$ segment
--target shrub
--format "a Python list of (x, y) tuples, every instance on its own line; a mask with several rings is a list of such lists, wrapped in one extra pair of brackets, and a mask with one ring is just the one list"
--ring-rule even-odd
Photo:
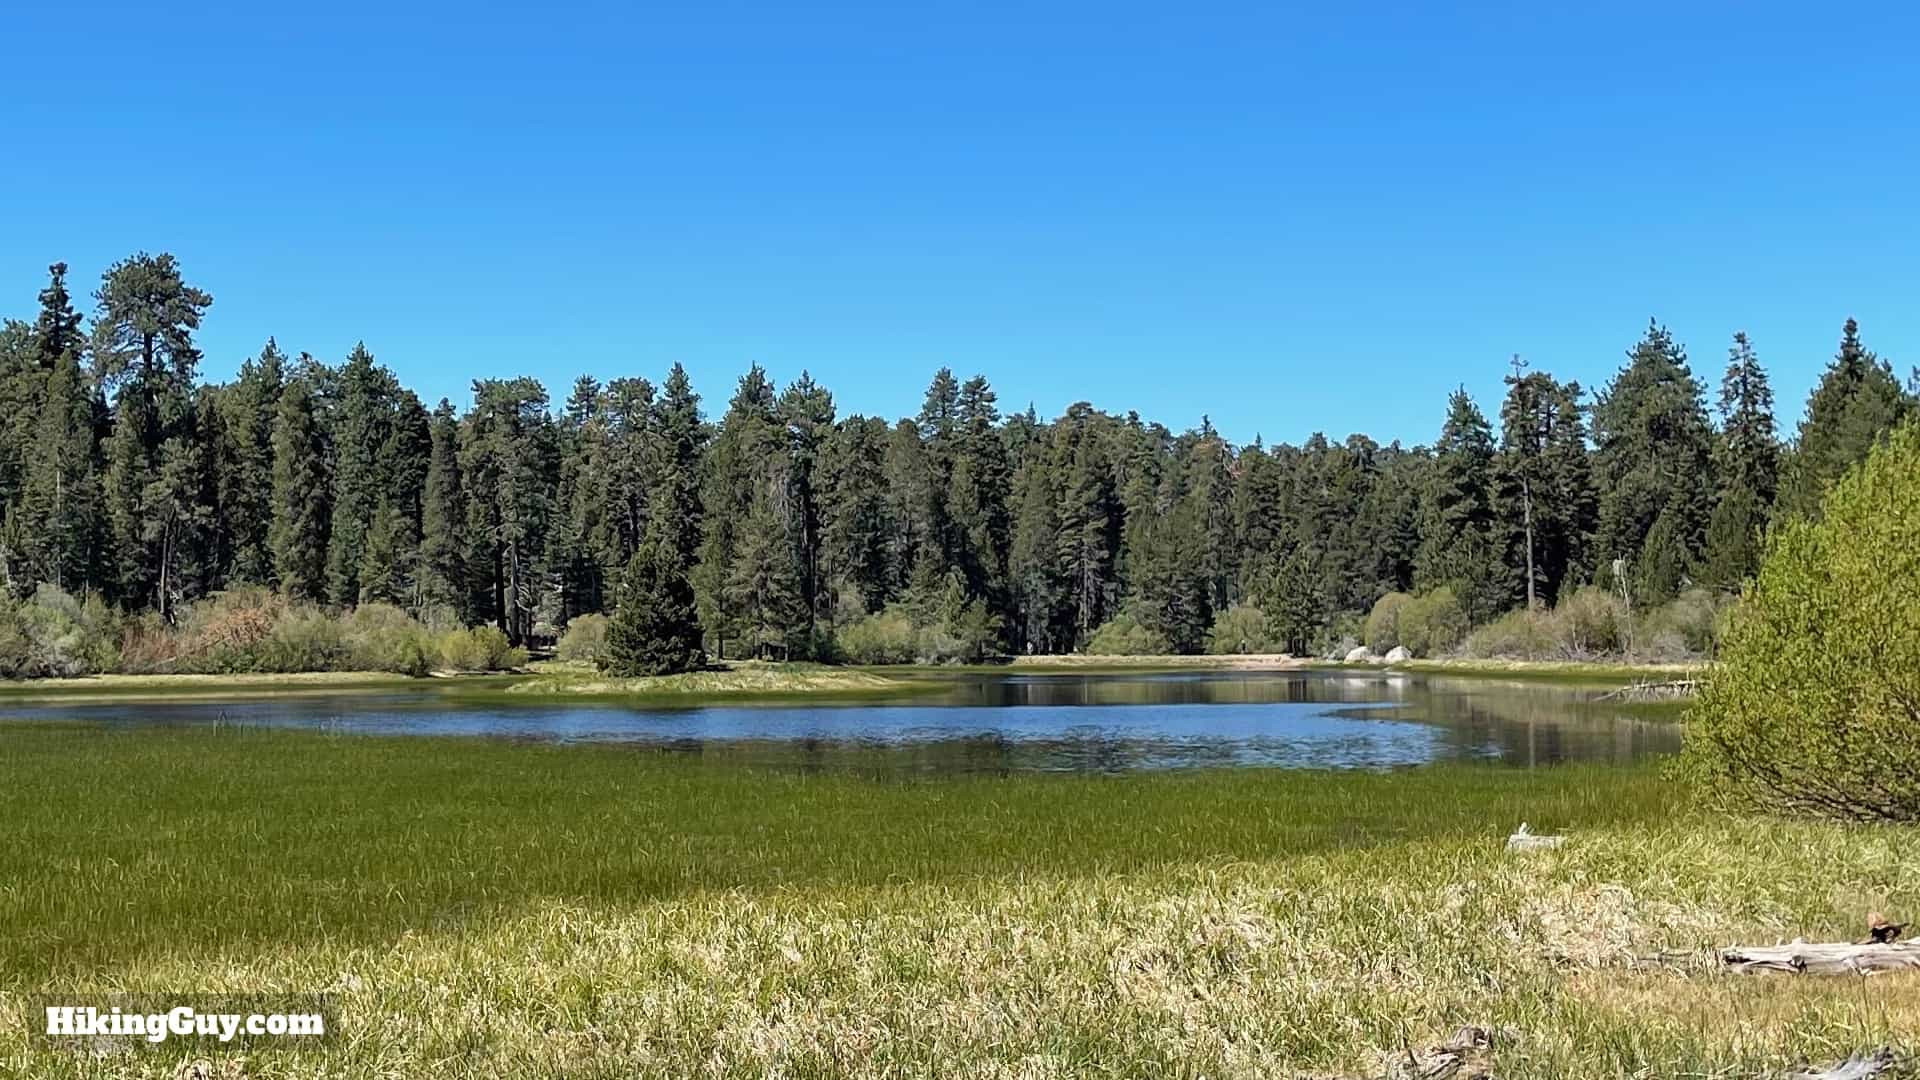
[(897, 607), (890, 607), (883, 611), (864, 616), (845, 627), (838, 635), (838, 647), (848, 661), (858, 664), (901, 664), (913, 662), (916, 652), (916, 634), (912, 621), (905, 612)]
[(1123, 612), (1096, 629), (1086, 645), (1085, 652), (1096, 655), (1165, 655), (1169, 647), (1165, 638), (1142, 624), (1133, 615)]
[(1376, 653), (1383, 654), (1402, 644), (1399, 623), (1403, 610), (1415, 599), (1411, 595), (1400, 592), (1389, 592), (1376, 601), (1363, 625), (1360, 637), (1366, 646)]
[(1208, 636), (1207, 651), (1214, 654), (1249, 654), (1276, 651), (1268, 633), (1265, 615), (1259, 607), (1248, 605), (1233, 605), (1217, 617)]
[(605, 656), (607, 632), (610, 620), (606, 615), (594, 613), (579, 615), (572, 619), (557, 643), (555, 651), (556, 658), (563, 661), (598, 662)]
[(1625, 644), (1629, 616), (1623, 601), (1616, 595), (1598, 586), (1584, 586), (1561, 598), (1553, 613), (1554, 634), (1563, 652), (1571, 658), (1620, 652)]
[(1910, 422), (1829, 490), (1820, 522), (1794, 518), (1775, 528), (1761, 569), (1732, 620), (1720, 657), (1689, 713), (1682, 770), (1725, 800), (1762, 808), (1854, 818), (1920, 819), (1920, 579), (1920, 426)]
[(1534, 659), (1558, 652), (1559, 646), (1555, 638), (1553, 621), (1550, 615), (1539, 611), (1514, 610), (1472, 632), (1461, 649), (1468, 655), (1477, 658)]
[(340, 670), (346, 667), (350, 652), (340, 621), (313, 607), (302, 606), (289, 609), (283, 613), (266, 639), (256, 647), (254, 666), (249, 670), (285, 673)]
[(526, 651), (511, 647), (505, 632), (494, 626), (479, 626), (463, 630), (451, 630), (440, 635), (436, 641), (435, 654), (443, 667), (458, 671), (486, 671), (510, 669), (524, 665), (527, 660)]
[(54, 585), (42, 584), (29, 600), (16, 609), (17, 628), (27, 642), (22, 673), (45, 677), (68, 677), (115, 670), (119, 661), (119, 619), (110, 607), (97, 597), (89, 597), (84, 603)]
[(347, 620), (344, 632), (348, 666), (356, 670), (392, 672), (417, 677), (425, 676), (432, 668), (431, 641), (428, 631), (402, 609), (386, 603), (368, 603), (357, 608)]
[(1399, 609), (1397, 620), (1399, 643), (1417, 656), (1436, 656), (1452, 649), (1466, 637), (1468, 622), (1463, 608), (1452, 589), (1441, 587), (1416, 597)]
[[(1642, 623), (1641, 632), (1649, 638), (1648, 645), (1663, 643), (1668, 650), (1677, 649), (1686, 656), (1710, 656), (1716, 651), (1725, 603), (1718, 594), (1703, 588), (1693, 588), (1651, 612)], [(1644, 647), (1636, 640), (1636, 652)]]

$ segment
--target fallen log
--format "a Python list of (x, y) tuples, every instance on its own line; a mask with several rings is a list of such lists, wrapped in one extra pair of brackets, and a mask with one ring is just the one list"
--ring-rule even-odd
[(1793, 1074), (1788, 1080), (1868, 1080), (1893, 1070), (1900, 1061), (1890, 1048), (1883, 1048), (1873, 1053), (1854, 1056), (1831, 1068), (1817, 1071), (1809, 1070)]
[(1523, 822), (1514, 833), (1509, 836), (1506, 846), (1508, 851), (1531, 851), (1558, 848), (1565, 843), (1566, 837), (1558, 835), (1538, 835), (1532, 833), (1528, 824)]
[(1798, 941), (1776, 946), (1737, 946), (1721, 950), (1722, 963), (1740, 974), (1779, 972), (1798, 974), (1868, 974), (1887, 971), (1920, 970), (1920, 943), (1879, 944), (1875, 943), (1810, 943)]

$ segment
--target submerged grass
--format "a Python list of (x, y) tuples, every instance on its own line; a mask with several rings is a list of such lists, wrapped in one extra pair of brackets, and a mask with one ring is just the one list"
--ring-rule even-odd
[[(28, 1036), (30, 997), (46, 991), (334, 992), (342, 1036), (320, 1049), (258, 1047), (215, 1064), (245, 1077), (1387, 1076), (1415, 1049), (1471, 1022), (1496, 1029), (1499, 1077), (1744, 1076), (1905, 1038), (1920, 1027), (1920, 981), (1894, 977), (1800, 982), (1634, 967), (1633, 956), (1752, 940), (1852, 935), (1867, 908), (1903, 913), (1920, 893), (1920, 831), (1728, 819), (1697, 812), (1651, 768), (1439, 766), (1393, 773), (1252, 770), (1120, 776), (909, 779), (748, 769), (638, 749), (334, 736), (254, 729), (114, 731), (69, 725), (7, 727), (0, 742), (0, 1076), (176, 1076), (184, 1061), (176, 1048), (81, 1053)], [(1520, 821), (1573, 836), (1565, 848), (1524, 858), (1503, 853), (1503, 836)]]

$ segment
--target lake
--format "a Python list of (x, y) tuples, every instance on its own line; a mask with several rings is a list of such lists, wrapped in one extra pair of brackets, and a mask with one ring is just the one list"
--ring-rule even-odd
[(0, 720), (75, 721), (121, 728), (156, 725), (286, 726), (349, 735), (465, 736), (632, 744), (657, 751), (767, 767), (909, 774), (1088, 772), (1235, 766), (1390, 768), (1470, 759), (1525, 767), (1578, 761), (1622, 763), (1679, 749), (1679, 726), (1603, 700), (1604, 690), (1547, 683), (1339, 669), (1115, 674), (960, 673), (941, 677), (935, 691), (902, 702), (675, 706), (514, 701), (502, 694), (477, 702), (429, 684), (417, 690), (213, 702), (0, 704)]

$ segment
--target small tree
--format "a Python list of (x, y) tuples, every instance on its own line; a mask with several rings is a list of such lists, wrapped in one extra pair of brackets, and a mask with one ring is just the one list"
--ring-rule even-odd
[(606, 644), (600, 664), (604, 671), (618, 676), (642, 676), (672, 674), (699, 669), (706, 664), (694, 593), (675, 546), (659, 532), (649, 535), (630, 559), (622, 579), (619, 605), (606, 633)]
[(1731, 621), (1721, 659), (1689, 714), (1683, 769), (1724, 800), (1760, 808), (1855, 818), (1920, 819), (1920, 610), (1920, 425), (1908, 424), (1830, 489), (1821, 521), (1791, 518), (1771, 535), (1766, 560)]

